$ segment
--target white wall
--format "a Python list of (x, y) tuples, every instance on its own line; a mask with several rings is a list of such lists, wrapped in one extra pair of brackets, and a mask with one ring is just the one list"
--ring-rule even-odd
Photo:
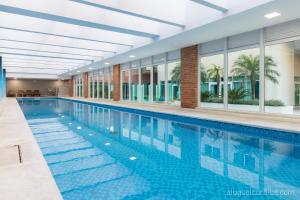
[(266, 85), (265, 92), (266, 100), (275, 99), (281, 100), (285, 105), (292, 106), (294, 105), (294, 54), (294, 50), (293, 46), (289, 43), (282, 43), (284, 44), (279, 44), (266, 47), (266, 56), (272, 56), (273, 59), (277, 66), (273, 68), (279, 72), (280, 76), (278, 79), (279, 84), (273, 84), (270, 80), (266, 79)]
[(23, 79), (7, 79), (7, 92), (10, 90), (39, 90), (41, 95), (45, 96), (46, 95), (47, 95), (49, 89), (55, 90), (55, 88), (64, 88), (68, 87), (68, 81), (53, 80), (49, 80)]

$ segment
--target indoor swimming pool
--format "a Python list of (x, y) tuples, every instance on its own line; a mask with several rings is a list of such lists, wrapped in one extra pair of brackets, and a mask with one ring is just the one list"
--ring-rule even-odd
[(185, 199), (189, 200), (198, 199), (300, 199), (300, 134), (226, 123), (179, 116), (83, 102), (56, 98), (25, 99), (17, 99), (20, 106), (48, 164), (54, 178), (62, 195), (65, 200), (97, 200), (102, 199), (109, 200), (119, 199), (134, 200), (145, 199), (158, 200)]

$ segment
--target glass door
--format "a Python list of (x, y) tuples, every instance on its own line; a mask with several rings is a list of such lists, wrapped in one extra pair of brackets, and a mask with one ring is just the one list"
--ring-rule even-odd
[(296, 81), (295, 86), (295, 107), (298, 107), (299, 109), (300, 105), (300, 83), (297, 83)]

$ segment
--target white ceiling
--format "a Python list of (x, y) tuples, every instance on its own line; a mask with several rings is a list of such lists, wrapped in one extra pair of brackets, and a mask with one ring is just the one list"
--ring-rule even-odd
[[(261, 15), (257, 16), (256, 12), (265, 12), (272, 7), (278, 9), (282, 7), (282, 2), (286, 2), (285, 7), (297, 8), (298, 2), (290, 0), (245, 0), (241, 1), (231, 0), (137, 0), (24, 0), (1, 0), (0, 5), (0, 54), (3, 58), (3, 65), (7, 70), (8, 76), (53, 78), (63, 74), (76, 73), (77, 69), (88, 70), (87, 66), (102, 67), (105, 61), (114, 64), (128, 61), (131, 53), (139, 58), (197, 43), (204, 39), (213, 39), (223, 35), (254, 28), (253, 21), (259, 26), (264, 25), (250, 17), (256, 16), (264, 20)], [(242, 19), (249, 20), (249, 25), (242, 23), (238, 25), (233, 24)], [(283, 15), (282, 19), (292, 18)], [(285, 14), (292, 16), (292, 12)], [(219, 23), (220, 27), (216, 27)]]

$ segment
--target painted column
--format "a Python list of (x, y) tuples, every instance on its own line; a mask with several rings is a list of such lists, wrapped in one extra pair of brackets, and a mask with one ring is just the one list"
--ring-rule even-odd
[(3, 97), (4, 97), (8, 96), (5, 94), (7, 94), (6, 87), (6, 69), (3, 69)]
[(4, 95), (3, 94), (3, 83), (2, 85), (3, 81), (3, 73), (2, 62), (2, 58), (0, 55), (0, 100), (2, 100)]
[(181, 107), (184, 108), (196, 108), (198, 105), (198, 47), (199, 46), (196, 45), (187, 47), (181, 49), (181, 64), (180, 71), (181, 91)]
[(74, 80), (72, 76), (71, 79), (69, 81), (69, 96), (72, 97), (74, 96)]
[(120, 68), (120, 64), (118, 64), (113, 66), (113, 81), (114, 89), (113, 94), (114, 92), (113, 99), (115, 101), (120, 101), (120, 91), (121, 87), (120, 82), (120, 72), (121, 74)]

